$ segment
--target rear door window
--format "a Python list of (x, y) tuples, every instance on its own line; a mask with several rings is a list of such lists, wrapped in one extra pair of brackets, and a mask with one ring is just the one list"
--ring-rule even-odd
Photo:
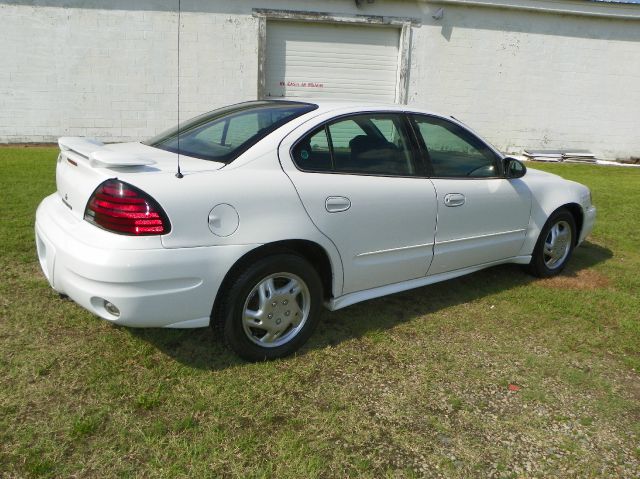
[(312, 132), (297, 143), (292, 152), (294, 161), (300, 169), (311, 171), (331, 171), (337, 173), (344, 173), (395, 176), (413, 176), (416, 170), (406, 129), (401, 117), (396, 114), (380, 113), (371, 113), (352, 116), (334, 121)]
[(325, 125), (317, 129), (298, 142), (293, 151), (293, 156), (298, 168), (307, 171), (332, 171), (332, 157)]

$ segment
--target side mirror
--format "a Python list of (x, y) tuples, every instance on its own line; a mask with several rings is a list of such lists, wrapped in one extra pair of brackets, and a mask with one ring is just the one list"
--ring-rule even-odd
[(503, 161), (505, 177), (509, 179), (520, 178), (525, 175), (527, 170), (525, 165), (520, 161), (514, 158), (506, 157)]

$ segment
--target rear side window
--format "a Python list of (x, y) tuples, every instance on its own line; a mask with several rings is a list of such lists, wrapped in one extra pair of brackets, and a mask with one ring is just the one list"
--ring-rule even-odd
[(196, 117), (149, 140), (146, 144), (164, 150), (206, 160), (229, 163), (260, 140), (281, 126), (297, 117), (317, 108), (315, 104), (281, 101), (258, 101), (244, 103), (227, 107)]
[(308, 171), (332, 171), (332, 160), (326, 128), (327, 127), (323, 126), (309, 134), (296, 145), (294, 152), (294, 157), (299, 168)]
[(438, 177), (494, 177), (499, 175), (497, 168), (497, 156), (489, 147), (473, 135), (456, 124), (439, 118), (414, 116), (413, 118), (427, 150), (433, 171), (433, 176)]
[(292, 151), (293, 160), (300, 169), (310, 171), (329, 171), (339, 173), (345, 173), (392, 176), (410, 176), (416, 174), (410, 144), (404, 124), (399, 116), (394, 114), (364, 114), (353, 116), (335, 121), (312, 132), (298, 142)]

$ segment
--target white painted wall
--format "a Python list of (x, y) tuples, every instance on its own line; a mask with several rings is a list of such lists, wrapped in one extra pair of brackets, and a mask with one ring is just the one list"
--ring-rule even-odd
[(587, 148), (607, 158), (640, 156), (640, 20), (630, 21), (601, 18), (445, 5), (445, 15), (440, 22), (429, 21), (420, 28), (414, 28), (409, 101), (437, 111), (448, 112), (475, 128), (504, 151), (517, 152), (525, 148)]
[[(565, 14), (459, 5), (460, 0), (422, 1), (379, 0), (358, 10), (351, 0), (234, 0), (182, 0), (182, 23), (180, 48), (181, 120), (231, 102), (256, 98), (258, 78), (258, 20), (251, 15), (252, 8), (291, 9), (337, 13), (402, 16), (418, 18), (423, 25), (413, 28), (409, 95), (410, 103), (459, 117), (505, 151), (517, 151), (523, 148), (588, 148), (606, 158), (640, 156), (640, 37), (640, 16), (628, 20), (567, 14), (568, 9), (584, 9), (589, 2), (573, 0), (494, 0), (515, 6), (560, 8)], [(62, 135), (94, 136), (108, 142), (146, 138), (177, 122), (178, 41), (177, 0), (147, 0), (102, 2), (97, 0), (39, 0), (0, 3), (0, 142), (51, 141)], [(594, 4), (587, 7), (591, 13), (636, 15), (640, 6)], [(442, 20), (434, 20), (431, 15), (442, 5), (446, 11)]]
[[(95, 136), (107, 142), (149, 137), (177, 122), (178, 64), (178, 18), (174, 10), (178, 2), (167, 2), (164, 9), (153, 9), (164, 2), (145, 1), (134, 2), (142, 9), (60, 8), (47, 5), (64, 2), (41, 2), (45, 6), (0, 5), (0, 29), (3, 64), (0, 74), (0, 142), (50, 141), (61, 135)], [(242, 101), (255, 95), (257, 78), (256, 31), (255, 20), (249, 15), (206, 13), (183, 12), (180, 46), (181, 120), (229, 102)]]

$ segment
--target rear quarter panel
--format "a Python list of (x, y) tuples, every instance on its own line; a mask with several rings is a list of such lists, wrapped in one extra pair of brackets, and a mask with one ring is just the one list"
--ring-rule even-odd
[[(331, 242), (313, 224), (304, 209), (293, 186), (279, 164), (276, 147), (280, 138), (275, 138), (247, 151), (241, 158), (217, 171), (203, 172), (193, 172), (182, 168), (183, 178), (176, 178), (173, 174), (143, 175), (130, 179), (124, 174), (119, 178), (130, 182), (155, 198), (168, 215), (172, 228), (170, 233), (162, 237), (162, 243), (165, 248), (190, 248), (219, 245), (254, 245), (258, 247), (264, 244), (280, 241), (301, 239), (317, 243), (326, 251), (332, 265), (334, 280), (334, 293), (342, 290), (342, 265), (339, 254)], [(209, 213), (218, 204), (231, 205), (237, 212), (239, 219), (238, 228), (228, 236), (216, 236), (209, 227)]]

